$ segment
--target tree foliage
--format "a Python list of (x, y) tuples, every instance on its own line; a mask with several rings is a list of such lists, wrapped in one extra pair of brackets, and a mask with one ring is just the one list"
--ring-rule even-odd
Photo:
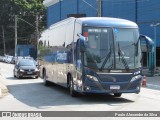
[(36, 14), (38, 15), (39, 29), (40, 31), (44, 29), (45, 27), (45, 8), (43, 5), (43, 0), (0, 0), (0, 48), (3, 49), (2, 38), (2, 25), (4, 28), (6, 45), (6, 49), (14, 49), (14, 37), (15, 15), (17, 15), (18, 20), (17, 24), (18, 26), (17, 28), (18, 32), (17, 37), (18, 35), (18, 43), (24, 43), (21, 41), (26, 41), (29, 43), (31, 43), (34, 41), (31, 42), (31, 38), (35, 38), (35, 36), (34, 36), (36, 28), (35, 29), (36, 23), (35, 24), (36, 18)]

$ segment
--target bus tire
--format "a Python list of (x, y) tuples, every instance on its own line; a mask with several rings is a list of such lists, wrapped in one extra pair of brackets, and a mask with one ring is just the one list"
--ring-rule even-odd
[(114, 97), (121, 97), (122, 93), (114, 93)]
[(73, 97), (77, 97), (78, 93), (74, 90), (74, 85), (73, 80), (72, 78), (69, 82), (69, 91), (71, 96)]
[(43, 74), (43, 78), (45, 87), (46, 86), (50, 86), (52, 84), (47, 80), (46, 71), (44, 69)]

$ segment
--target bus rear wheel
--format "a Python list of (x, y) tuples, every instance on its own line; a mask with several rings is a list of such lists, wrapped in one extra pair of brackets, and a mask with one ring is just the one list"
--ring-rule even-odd
[(114, 97), (121, 97), (122, 93), (114, 93)]
[(43, 78), (45, 87), (46, 86), (50, 86), (52, 84), (47, 80), (46, 71), (44, 69), (43, 74)]

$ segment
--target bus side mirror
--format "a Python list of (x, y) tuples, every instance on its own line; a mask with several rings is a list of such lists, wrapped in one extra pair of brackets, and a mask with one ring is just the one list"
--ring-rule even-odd
[(149, 37), (144, 35), (140, 35), (140, 39), (139, 37), (140, 40), (142, 52), (152, 52), (153, 45), (154, 43), (150, 37), (149, 39)]
[(86, 41), (86, 37), (82, 36), (81, 34), (77, 34), (79, 37), (79, 43), (80, 51), (83, 52), (84, 52), (86, 48), (86, 43), (87, 45)]

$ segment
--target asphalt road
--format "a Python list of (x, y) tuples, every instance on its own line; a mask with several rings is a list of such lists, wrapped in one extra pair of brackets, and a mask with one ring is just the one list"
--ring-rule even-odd
[(98, 95), (82, 96), (75, 98), (71, 97), (68, 90), (64, 88), (55, 85), (48, 87), (44, 86), (43, 81), (42, 79), (32, 79), (28, 78), (22, 79), (18, 79), (13, 77), (13, 65), (10, 64), (0, 63), (0, 65), (1, 71), (0, 69), (1, 74), (5, 79), (5, 83), (8, 87), (9, 93), (8, 95), (0, 99), (0, 111), (54, 111), (160, 111), (160, 91), (158, 90), (153, 90), (145, 88), (142, 88), (140, 93), (138, 94), (123, 94), (120, 98), (116, 98), (110, 95)]

